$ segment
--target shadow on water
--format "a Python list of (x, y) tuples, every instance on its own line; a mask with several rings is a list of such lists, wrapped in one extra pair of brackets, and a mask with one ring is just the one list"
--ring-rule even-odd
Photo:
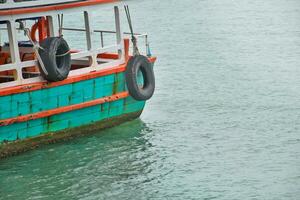
[[(154, 162), (154, 156), (150, 149), (152, 145), (149, 141), (149, 137), (151, 137), (151, 129), (139, 119), (124, 124), (120, 126), (102, 131), (89, 136), (80, 138), (61, 144), (49, 145), (34, 151), (15, 157), (0, 161), (0, 199), (27, 197), (37, 196), (44, 198), (56, 196), (60, 198), (82, 197), (90, 195), (92, 193), (99, 194), (99, 191), (106, 191), (110, 194), (117, 192), (118, 185), (123, 184), (138, 177), (144, 182), (142, 174), (147, 174), (150, 165)], [(112, 192), (112, 188), (115, 188)]]

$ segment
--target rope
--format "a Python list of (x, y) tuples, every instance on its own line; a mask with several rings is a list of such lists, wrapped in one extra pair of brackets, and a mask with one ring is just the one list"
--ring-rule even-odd
[(32, 43), (34, 51), (36, 55), (42, 69), (45, 74), (48, 75), (48, 71), (46, 69), (42, 60), (38, 51), (40, 49), (42, 49), (44, 51), (46, 50), (40, 46), (39, 45), (39, 44), (34, 42), (31, 37), (30, 35), (30, 31), (28, 27), (27, 29), (22, 21), (19, 21), (20, 25), (20, 29), (23, 30), (24, 30), (24, 34), (28, 37), (29, 41)]
[[(20, 23), (20, 29), (23, 30), (24, 30), (25, 35), (26, 35), (32, 44), (34, 49), (37, 50), (42, 49), (40, 50), (47, 51), (37, 43), (33, 41), (30, 35), (30, 31), (29, 28), (25, 28), (24, 24), (22, 23)], [(71, 50), (68, 50), (68, 51), (62, 54), (56, 55), (56, 57), (63, 57), (71, 53)]]
[(44, 50), (43, 48), (39, 46), (39, 44), (33, 41), (30, 35), (30, 29), (25, 27), (24, 23), (20, 21), (19, 20), (20, 26), (20, 30), (23, 30), (24, 31), (24, 35), (28, 37), (29, 40), (32, 44), (34, 49), (40, 49)]
[(131, 40), (133, 44), (133, 55), (140, 55), (137, 44), (137, 40), (135, 36), (134, 35), (132, 24), (130, 13), (128, 5), (124, 5), (126, 15), (129, 26), (129, 27), (131, 34)]
[(56, 57), (63, 57), (71, 53), (71, 50), (68, 51), (64, 53), (59, 55), (56, 55)]

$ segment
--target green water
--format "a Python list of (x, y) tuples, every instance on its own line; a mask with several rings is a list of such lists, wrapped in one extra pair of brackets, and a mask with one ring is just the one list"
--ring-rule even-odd
[[(0, 161), (0, 199), (137, 199), (206, 199), (231, 200), (235, 199), (294, 200), (300, 199), (300, 1), (295, 0), (128, 0), (131, 10), (136, 32), (149, 32), (151, 41), (151, 49), (159, 58), (155, 67), (157, 86), (155, 96), (148, 102), (141, 119), (86, 137), (61, 144), (50, 145), (19, 156)], [(105, 16), (112, 7), (108, 6), (98, 15)], [(99, 21), (106, 18), (98, 17)]]

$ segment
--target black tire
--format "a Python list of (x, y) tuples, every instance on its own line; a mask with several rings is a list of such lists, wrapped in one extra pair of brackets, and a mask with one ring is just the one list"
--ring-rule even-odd
[[(142, 101), (150, 99), (153, 95), (155, 88), (155, 78), (153, 70), (153, 68), (147, 57), (141, 55), (137, 55), (129, 59), (128, 64), (127, 62), (126, 77), (126, 82), (129, 93), (135, 100)], [(137, 80), (137, 76), (139, 71), (141, 71), (143, 76), (144, 82), (143, 87), (139, 87)]]
[(40, 71), (42, 75), (47, 81), (51, 82), (55, 82), (63, 80), (67, 78), (70, 70), (71, 68), (71, 57), (70, 53), (67, 53), (71, 50), (70, 49), (66, 41), (61, 37), (50, 37), (43, 40), (40, 44), (41, 48), (39, 49), (39, 53), (42, 61), (47, 72), (47, 73), (43, 70), (41, 66), (39, 64)]

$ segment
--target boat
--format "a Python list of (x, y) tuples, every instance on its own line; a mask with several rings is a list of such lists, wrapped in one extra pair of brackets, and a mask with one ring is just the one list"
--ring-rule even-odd
[[(93, 131), (111, 127), (138, 118), (141, 114), (147, 101), (152, 97), (155, 89), (155, 79), (153, 69), (156, 58), (150, 51), (148, 35), (134, 32), (128, 5), (121, 9), (119, 4), (114, 4), (116, 0), (69, 0), (65, 1), (51, 0), (0, 0), (0, 158), (11, 156), (36, 148), (42, 145), (68, 140), (76, 137), (92, 133)], [(94, 22), (93, 13), (100, 11), (104, 4), (111, 4), (114, 17), (113, 24), (116, 30), (104, 30), (98, 29), (99, 25)], [(122, 32), (120, 11), (125, 11), (126, 15), (125, 21), (129, 26), (130, 32)], [(82, 20), (84, 27), (69, 27), (63, 23), (67, 20)], [(80, 38), (79, 33), (84, 35), (81, 48), (73, 48), (71, 44)], [(74, 41), (65, 38), (64, 32), (72, 32)], [(106, 35), (110, 35), (110, 41), (105, 40)], [(106, 45), (109, 41), (112, 45)]]

